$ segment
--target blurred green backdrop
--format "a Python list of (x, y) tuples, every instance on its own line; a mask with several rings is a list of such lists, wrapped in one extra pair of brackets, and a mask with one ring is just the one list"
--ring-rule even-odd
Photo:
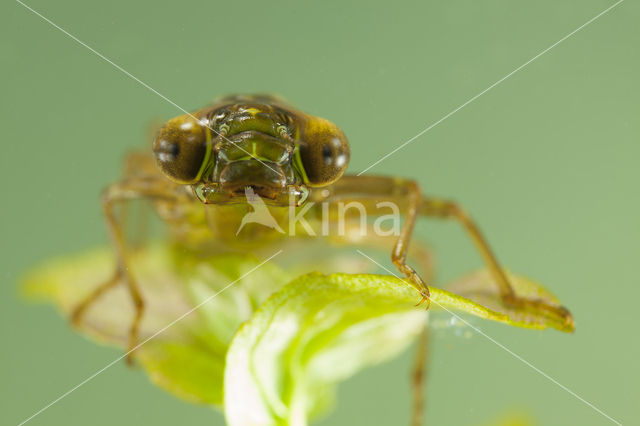
[[(548, 286), (572, 309), (578, 326), (575, 335), (521, 330), (475, 320), (475, 325), (622, 423), (637, 422), (639, 348), (636, 314), (640, 290), (637, 268), (640, 242), (638, 183), (640, 90), (639, 8), (636, 1), (627, 0), (370, 171), (416, 178), (428, 193), (456, 198), (474, 215), (507, 266)], [(302, 109), (338, 122), (352, 141), (352, 172), (364, 168), (614, 3), (606, 0), (567, 1), (335, 2), (160, 2), (28, 1), (29, 5), (189, 111), (219, 95), (237, 92), (271, 92), (280, 94)], [(2, 167), (2, 284), (0, 288), (1, 372), (0, 423), (17, 424), (118, 356), (121, 351), (97, 346), (76, 335), (50, 306), (32, 305), (20, 299), (16, 284), (25, 270), (45, 259), (107, 242), (98, 200), (99, 189), (118, 177), (123, 153), (147, 143), (147, 123), (176, 116), (181, 112), (14, 1), (0, 5), (2, 76)], [(611, 422), (480, 335), (465, 336), (446, 329), (435, 333), (428, 385), (428, 422), (433, 425), (479, 425), (513, 410), (528, 412), (542, 425), (605, 425)], [(149, 384), (143, 372), (128, 369), (120, 362), (31, 421), (33, 425), (223, 424), (222, 416), (208, 408), (188, 405)], [(321, 425), (407, 425), (410, 396), (408, 375), (411, 353), (361, 374), (340, 386), (339, 406)], [(436, 249), (440, 283), (481, 265), (478, 257), (457, 224), (421, 223), (416, 231)]]

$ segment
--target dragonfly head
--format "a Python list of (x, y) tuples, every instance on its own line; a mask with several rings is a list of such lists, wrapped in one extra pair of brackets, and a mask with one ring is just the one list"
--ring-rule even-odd
[(167, 177), (175, 182), (191, 186), (198, 199), (207, 204), (246, 203), (245, 191), (248, 187), (268, 204), (281, 206), (300, 205), (305, 202), (311, 188), (326, 186), (336, 181), (345, 171), (349, 158), (349, 147), (345, 136), (334, 124), (329, 121), (265, 103), (247, 102), (236, 102), (204, 113), (187, 114), (170, 120), (157, 134), (153, 148), (158, 166)]

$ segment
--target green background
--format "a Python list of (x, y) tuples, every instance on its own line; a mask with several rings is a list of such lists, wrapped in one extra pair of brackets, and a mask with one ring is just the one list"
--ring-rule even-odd
[[(640, 342), (637, 329), (640, 239), (638, 184), (640, 90), (639, 7), (636, 1), (626, 1), (372, 169), (375, 173), (415, 177), (429, 194), (456, 198), (475, 216), (506, 266), (548, 286), (573, 310), (578, 328), (574, 335), (522, 330), (475, 320), (473, 324), (622, 423), (637, 423)], [(352, 143), (352, 172), (365, 168), (614, 3), (602, 0), (571, 1), (325, 2), (225, 1), (135, 2), (119, 0), (107, 2), (30, 0), (28, 4), (187, 110), (197, 109), (218, 95), (237, 92), (274, 92), (306, 111), (331, 119), (343, 128)], [(1, 157), (2, 241), (0, 304), (0, 424), (17, 424), (118, 356), (121, 351), (96, 345), (75, 334), (50, 306), (28, 304), (18, 296), (17, 282), (27, 269), (48, 258), (103, 244), (107, 238), (97, 199), (101, 188), (118, 177), (123, 153), (148, 143), (147, 124), (181, 114), (175, 107), (137, 83), (17, 3), (7, 0), (0, 7), (2, 153)], [(445, 328), (435, 331), (427, 390), (429, 425), (480, 425), (513, 410), (527, 412), (542, 425), (604, 425), (613, 423), (482, 336)], [(120, 362), (31, 421), (33, 425), (223, 424), (222, 416), (206, 407), (191, 406), (152, 386), (141, 370), (130, 370)], [(364, 372), (340, 386), (338, 407), (321, 425), (400, 425), (408, 423), (410, 352), (391, 362)], [(481, 265), (478, 257), (457, 224), (422, 222), (416, 232), (431, 242), (438, 259), (440, 283)]]

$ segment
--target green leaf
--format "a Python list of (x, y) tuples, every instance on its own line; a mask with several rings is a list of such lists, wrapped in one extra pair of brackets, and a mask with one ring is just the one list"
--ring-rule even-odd
[(332, 395), (331, 385), (363, 368), (390, 358), (405, 349), (424, 325), (427, 313), (424, 309), (416, 309), (416, 292), (408, 287), (377, 276), (336, 274), (326, 276), (314, 272), (296, 279), (266, 301), (248, 322), (240, 328), (229, 349), (225, 374), (225, 413), (229, 425), (271, 425), (282, 424), (305, 425), (308, 414), (319, 413), (325, 408)]
[[(291, 278), (274, 264), (265, 264), (241, 279), (237, 280), (259, 264), (258, 260), (249, 256), (218, 256), (211, 258), (199, 258), (179, 253), (166, 246), (154, 246), (134, 254), (132, 263), (134, 276), (141, 289), (146, 307), (140, 329), (140, 342), (152, 336), (180, 317), (236, 280), (235, 284), (140, 347), (134, 354), (154, 383), (188, 401), (222, 405), (222, 382), (226, 352), (232, 337), (242, 322), (251, 316), (255, 307)], [(27, 296), (53, 301), (66, 317), (95, 288), (109, 279), (114, 274), (115, 260), (110, 249), (100, 249), (61, 259), (50, 261), (31, 272), (23, 282)], [(102, 343), (124, 348), (129, 327), (133, 318), (133, 307), (125, 285), (119, 283), (94, 303), (85, 314), (79, 331)]]
[[(362, 369), (395, 356), (407, 347), (425, 323), (426, 310), (415, 306), (420, 299), (416, 291), (403, 280), (391, 276), (334, 274), (328, 275), (313, 273), (297, 278), (267, 300), (241, 328), (233, 340), (227, 356), (225, 375), (225, 413), (229, 425), (306, 425), (308, 417), (320, 413), (332, 398), (334, 384)], [(498, 306), (493, 310), (465, 298), (437, 288), (431, 288), (432, 307), (468, 313), (483, 318), (523, 327), (541, 328), (560, 325), (532, 313), (522, 316), (515, 310)], [(527, 280), (519, 279), (515, 281), (519, 294), (529, 290), (534, 293), (550, 296), (547, 291)], [(491, 280), (483, 280), (482, 284), (489, 285)]]
[[(564, 332), (573, 332), (575, 327), (571, 316), (560, 315), (556, 312), (532, 307), (518, 307), (508, 306), (503, 303), (498, 290), (500, 288), (487, 270), (481, 270), (466, 276), (447, 286), (449, 291), (479, 304), (486, 310), (486, 314), (480, 315), (486, 318), (520, 327), (539, 329), (554, 328)], [(531, 300), (536, 300), (542, 302), (551, 307), (560, 308), (561, 304), (551, 292), (539, 284), (529, 279), (507, 272), (507, 276), (517, 296)]]
[(536, 424), (535, 420), (529, 412), (523, 409), (515, 410), (512, 409), (489, 422), (482, 423), (483, 426), (535, 426)]
[[(333, 402), (335, 384), (366, 367), (389, 359), (405, 349), (425, 324), (428, 312), (415, 304), (420, 300), (418, 293), (403, 280), (390, 276), (367, 274), (307, 274), (294, 279), (273, 261), (260, 266), (260, 259), (238, 254), (201, 257), (162, 244), (136, 252), (132, 258), (132, 272), (147, 304), (140, 330), (140, 342), (155, 335), (134, 353), (136, 358), (155, 384), (188, 401), (224, 406), (229, 425), (306, 424), (308, 419), (327, 411)], [(102, 249), (49, 262), (33, 271), (26, 279), (24, 287), (29, 295), (54, 302), (66, 317), (95, 288), (113, 276), (115, 262), (111, 250)], [(573, 329), (560, 318), (531, 309), (516, 309), (503, 306), (489, 274), (481, 271), (456, 282), (452, 287), (458, 294), (431, 287), (431, 309), (447, 309), (521, 327), (538, 328), (553, 327), (566, 331)], [(120, 283), (91, 306), (84, 318), (79, 331), (102, 343), (124, 347), (134, 311), (125, 284)], [(558, 300), (535, 282), (511, 275), (517, 294), (556, 304)], [(345, 257), (339, 255), (333, 266), (345, 267)], [(171, 323), (205, 301), (203, 305), (179, 321)], [(331, 265), (332, 257), (327, 256), (322, 265)], [(295, 269), (309, 269), (308, 265), (296, 264)]]

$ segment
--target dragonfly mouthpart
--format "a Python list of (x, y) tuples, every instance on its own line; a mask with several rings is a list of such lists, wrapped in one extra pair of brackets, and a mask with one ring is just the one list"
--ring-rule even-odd
[(219, 184), (222, 189), (229, 192), (236, 193), (244, 192), (244, 188), (249, 187), (253, 187), (257, 194), (262, 197), (270, 198), (274, 198), (275, 194), (285, 188), (287, 184), (287, 178), (281, 166), (272, 162), (260, 162), (252, 159), (250, 160), (240, 160), (231, 162), (224, 167), (220, 174), (219, 180)]
[(246, 203), (245, 189), (251, 188), (254, 194), (263, 199), (266, 204), (285, 206), (303, 204), (308, 194), (308, 189), (301, 182), (289, 161), (283, 164), (272, 161), (265, 161), (252, 158), (225, 162), (221, 162), (217, 170), (215, 179), (195, 185), (194, 190), (199, 199), (206, 204), (225, 204)]

